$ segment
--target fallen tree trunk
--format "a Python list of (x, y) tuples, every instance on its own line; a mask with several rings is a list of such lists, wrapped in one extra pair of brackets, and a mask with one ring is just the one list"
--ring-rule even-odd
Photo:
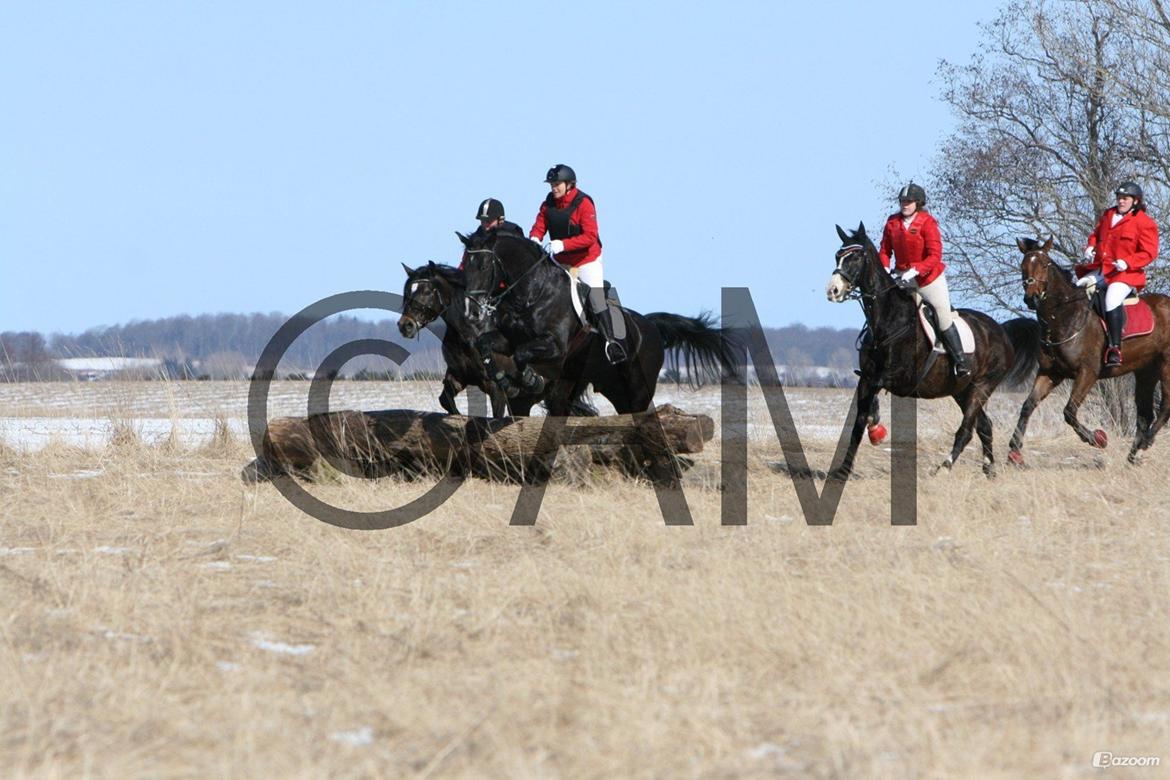
[(714, 422), (707, 415), (690, 415), (667, 404), (651, 413), (599, 417), (531, 417), (496, 419), (404, 410), (334, 412), (303, 418), (278, 418), (270, 421), (264, 441), (262, 457), (245, 469), (244, 477), (255, 481), (277, 473), (309, 476), (323, 459), (345, 474), (368, 477), (399, 475), (411, 477), (438, 475), (475, 476), (502, 481), (537, 482), (552, 478), (555, 467), (572, 481), (597, 464), (631, 476), (643, 476), (662, 483), (675, 483), (692, 461), (678, 456), (698, 453), (714, 435)]

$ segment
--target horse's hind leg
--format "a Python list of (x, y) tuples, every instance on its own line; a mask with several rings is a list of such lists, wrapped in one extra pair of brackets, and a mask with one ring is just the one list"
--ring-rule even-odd
[(1161, 367), (1161, 401), (1157, 417), (1149, 427), (1144, 437), (1144, 441), (1140, 449), (1145, 449), (1152, 445), (1156, 435), (1170, 418), (1170, 379), (1170, 361), (1164, 360)]
[(1031, 391), (1021, 408), (1016, 427), (1009, 444), (1008, 461), (1022, 467), (1024, 461), (1021, 453), (1023, 439), (1031, 416), (1035, 409), (1051, 392), (1062, 381), (1062, 377), (1056, 377), (1042, 373), (1038, 373)]
[(1157, 384), (1158, 378), (1153, 370), (1146, 369), (1135, 373), (1135, 408), (1137, 421), (1134, 441), (1128, 456), (1128, 461), (1135, 464), (1138, 460), (1138, 451), (1148, 446), (1147, 441), (1149, 431), (1154, 419), (1154, 391)]
[(983, 473), (990, 478), (995, 476), (995, 467), (993, 445), (993, 430), (991, 421), (985, 409), (981, 408), (976, 419), (976, 430), (982, 446), (983, 456)]
[(953, 447), (949, 456), (938, 466), (931, 473), (936, 474), (942, 469), (950, 469), (961, 453), (971, 440), (977, 419), (983, 411), (983, 406), (992, 389), (982, 384), (970, 386), (954, 397), (962, 410), (963, 414), (961, 424), (956, 432)]

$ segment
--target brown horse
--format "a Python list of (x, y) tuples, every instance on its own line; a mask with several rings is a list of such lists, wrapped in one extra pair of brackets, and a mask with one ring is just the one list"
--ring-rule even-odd
[[(1017, 243), (1024, 256), (1020, 265), (1026, 304), (1035, 310), (1041, 327), (1040, 353), (1038, 357), (1038, 373), (1029, 396), (1022, 406), (1016, 428), (1009, 446), (1009, 461), (1017, 465), (1023, 465), (1021, 449), (1029, 418), (1037, 405), (1063, 380), (1072, 378), (1073, 384), (1063, 417), (1083, 441), (1099, 448), (1107, 447), (1108, 437), (1103, 430), (1090, 430), (1078, 421), (1077, 412), (1092, 386), (1100, 379), (1135, 373), (1136, 436), (1128, 457), (1131, 463), (1137, 463), (1138, 453), (1151, 445), (1156, 434), (1170, 417), (1170, 304), (1170, 298), (1155, 293), (1141, 296), (1154, 315), (1154, 329), (1150, 334), (1126, 339), (1123, 344), (1124, 364), (1106, 367), (1103, 361), (1106, 335), (1084, 289), (1076, 286), (1070, 270), (1060, 267), (1047, 254), (1054, 244), (1051, 238), (1042, 245), (1035, 239), (1020, 239)], [(1156, 419), (1154, 415), (1154, 390), (1161, 381), (1163, 397)]]

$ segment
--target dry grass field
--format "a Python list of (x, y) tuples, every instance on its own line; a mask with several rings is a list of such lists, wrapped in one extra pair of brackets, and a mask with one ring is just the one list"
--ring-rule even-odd
[[(1027, 451), (1032, 468), (985, 480), (973, 448), (950, 473), (929, 479), (925, 471), (944, 456), (956, 416), (949, 402), (923, 403), (918, 526), (890, 527), (887, 453), (865, 444), (833, 527), (807, 527), (757, 397), (753, 405), (748, 526), (719, 526), (718, 437), (686, 479), (694, 527), (665, 527), (650, 486), (605, 478), (586, 486), (551, 485), (535, 527), (508, 527), (519, 488), (471, 480), (434, 514), (400, 529), (368, 533), (339, 530), (299, 513), (269, 485), (244, 485), (238, 472), (253, 455), (240, 429), (241, 389), (209, 382), (159, 387), (23, 386), (0, 389), (0, 417), (19, 432), (19, 421), (89, 417), (109, 422), (114, 440), (82, 447), (61, 436), (0, 444), (0, 772), (20, 776), (564, 776), (1025, 777), (1090, 775), (1093, 752), (1170, 756), (1170, 435), (1158, 442), (1139, 469), (1126, 465), (1121, 431), (1104, 453), (1088, 449), (1062, 426), (1056, 397), (1037, 413)], [(813, 465), (826, 466), (849, 398), (844, 391), (791, 391)], [(342, 478), (310, 487), (314, 494), (341, 506), (379, 510), (403, 504), (431, 485)], [(1020, 397), (1006, 395), (993, 406), (1000, 461)], [(718, 395), (668, 389), (682, 409), (711, 412)], [(185, 440), (183, 416), (222, 417), (216, 434)], [(138, 418), (170, 419), (175, 433), (158, 439), (134, 424)], [(179, 400), (153, 409), (152, 394)]]

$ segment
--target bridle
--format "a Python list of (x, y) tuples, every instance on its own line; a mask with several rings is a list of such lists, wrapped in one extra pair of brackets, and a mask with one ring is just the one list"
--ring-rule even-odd
[[(1086, 293), (1078, 289), (1071, 295), (1060, 298), (1048, 299), (1048, 281), (1046, 276), (1043, 290), (1037, 295), (1025, 296), (1026, 304), (1031, 298), (1031, 306), (1035, 310), (1037, 319), (1044, 326), (1046, 334), (1051, 335), (1055, 321), (1043, 317), (1040, 312), (1039, 303), (1051, 300), (1051, 304), (1055, 309), (1071, 302), (1086, 299)], [(1083, 331), (1088, 322), (1092, 310), (1092, 306), (1087, 306), (1082, 313), (1081, 322), (1070, 336), (1057, 341), (1053, 341), (1045, 337), (1041, 337), (1042, 344), (1046, 347), (1055, 347), (1073, 340)], [(1043, 258), (1041, 268), (1046, 270), (1056, 265), (1046, 252), (1035, 250), (1025, 255), (1025, 260), (1037, 261), (1037, 255)], [(1024, 290), (1037, 283), (1035, 276), (1028, 276), (1023, 281)]]
[[(443, 288), (431, 279), (420, 279), (411, 283), (410, 291), (405, 308), (404, 315), (409, 316), (424, 326), (438, 318), (447, 309), (451, 301), (443, 301)], [(417, 288), (425, 283), (435, 289), (435, 296), (439, 304), (438, 308), (433, 309), (425, 306), (418, 302), (416, 295)], [(412, 314), (415, 310), (427, 318), (424, 322), (420, 322), (419, 317)]]
[[(503, 263), (493, 247), (465, 250), (468, 255), (486, 254), (490, 256), (492, 271), (489, 281), (488, 289), (467, 289), (467, 299), (474, 302), (478, 310), (477, 318), (482, 319), (492, 316), (503, 299), (517, 288), (524, 279), (538, 267), (543, 259), (548, 258), (551, 262), (551, 257), (545, 253), (543, 257), (532, 264), (513, 281), (509, 282)], [(498, 289), (502, 284), (504, 289)]]

